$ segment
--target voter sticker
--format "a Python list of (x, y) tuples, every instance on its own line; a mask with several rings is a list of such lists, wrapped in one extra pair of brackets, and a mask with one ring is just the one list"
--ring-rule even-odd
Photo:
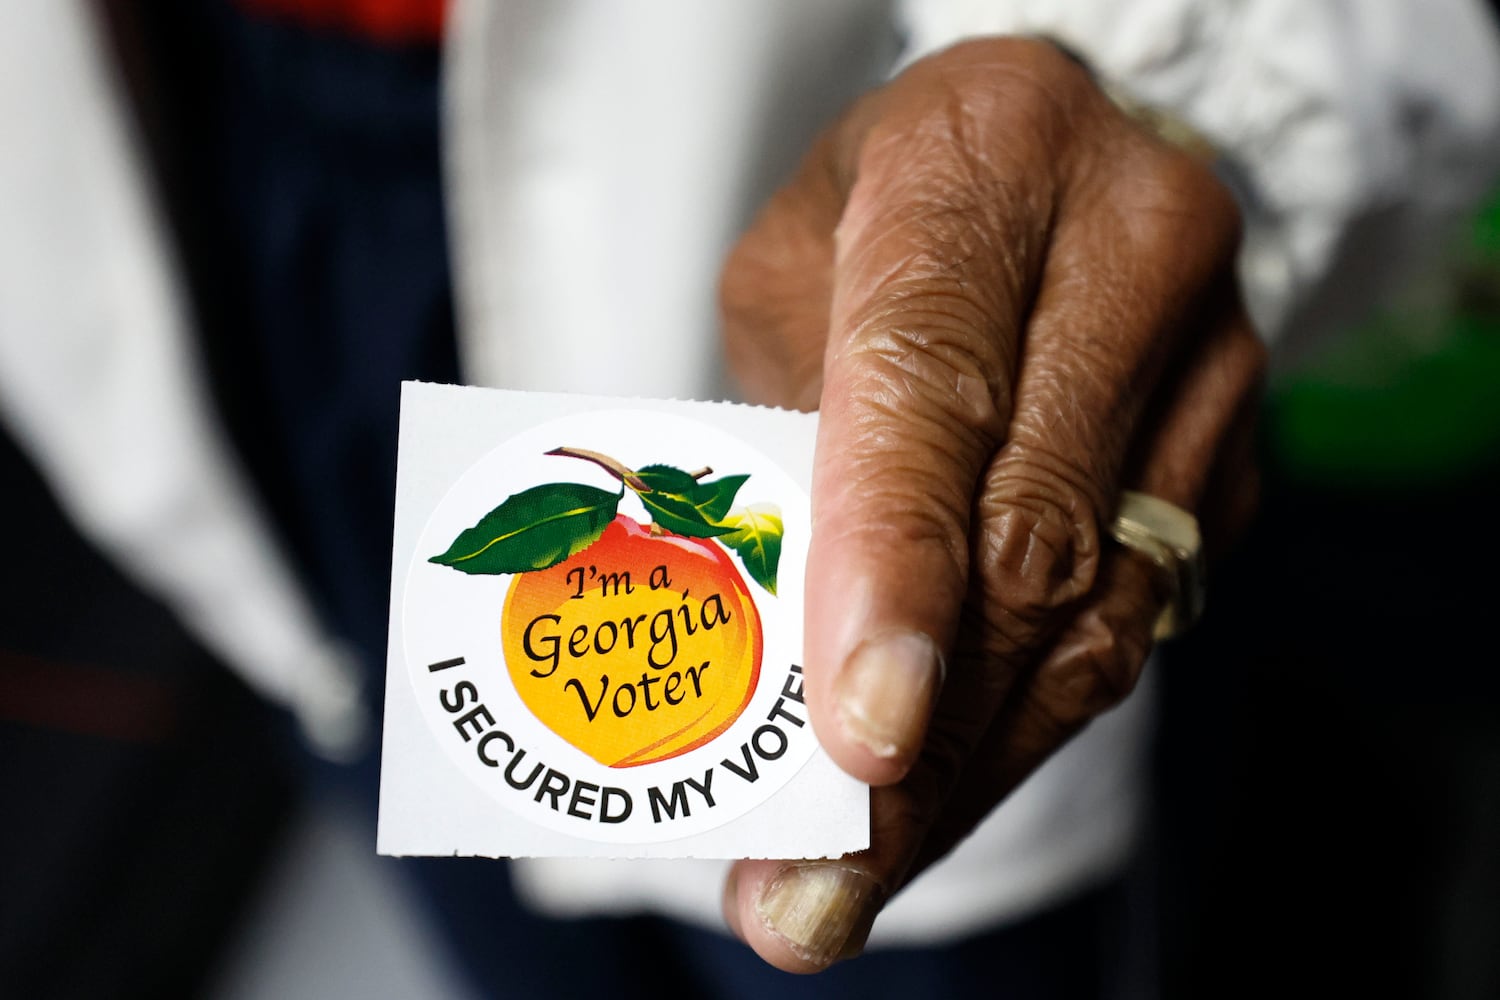
[(381, 809), (381, 851), (507, 856), (822, 856), (858, 849), (867, 841), (867, 791), (825, 759), (808, 720), (803, 690), (802, 590), (810, 523), (807, 493), (813, 425), (807, 416), (732, 405), (610, 400), (411, 384), (404, 390)]

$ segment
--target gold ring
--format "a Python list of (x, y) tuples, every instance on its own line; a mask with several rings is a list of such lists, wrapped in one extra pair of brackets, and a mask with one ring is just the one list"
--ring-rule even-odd
[(1155, 622), (1153, 636), (1157, 641), (1180, 635), (1199, 618), (1204, 604), (1204, 579), (1201, 537), (1197, 519), (1185, 510), (1157, 497), (1135, 491), (1121, 490), (1116, 515), (1109, 527), (1109, 534), (1115, 541), (1143, 555), (1167, 573), (1173, 583), (1173, 594)]

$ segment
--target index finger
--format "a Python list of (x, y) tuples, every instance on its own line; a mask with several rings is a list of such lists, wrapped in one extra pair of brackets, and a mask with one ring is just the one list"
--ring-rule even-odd
[[(830, 323), (813, 488), (813, 535), (809, 556), (805, 638), (809, 710), (824, 747), (844, 770), (874, 784), (889, 784), (904, 775), (920, 752), (968, 586), (971, 512), (978, 482), (1005, 438), (1011, 415), (1023, 325), (1043, 268), (1048, 238), (1054, 136), (1022, 135), (1024, 141), (994, 142), (974, 133), (1015, 123), (997, 107), (949, 106), (936, 116), (928, 103), (908, 108), (882, 107), (881, 124), (861, 137), (855, 176), (837, 232)], [(981, 172), (963, 158), (965, 142), (1005, 150), (1008, 162), (987, 162)], [(1025, 178), (1025, 184), (1005, 185), (992, 177)]]

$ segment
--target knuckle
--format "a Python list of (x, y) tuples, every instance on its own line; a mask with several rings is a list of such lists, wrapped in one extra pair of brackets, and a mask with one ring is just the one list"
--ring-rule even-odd
[(924, 291), (920, 295), (888, 297), (874, 311), (861, 318), (859, 331), (843, 360), (857, 373), (851, 391), (855, 401), (883, 414), (926, 424), (926, 436), (935, 443), (957, 435), (966, 452), (993, 449), (1004, 429), (1002, 393), (1009, 389), (997, 373), (1007, 369), (997, 339), (980, 334), (985, 325), (982, 309), (961, 295)]
[(913, 65), (911, 72), (921, 78), (934, 79), (948, 90), (997, 115), (1008, 114), (1013, 122), (1024, 118), (1065, 120), (1064, 108), (1070, 101), (1083, 99), (1095, 89), (1089, 73), (1055, 43), (1048, 40), (1018, 36), (996, 36), (963, 40)]
[(1056, 148), (1059, 114), (1032, 93), (1035, 85), (1019, 86), (1016, 67), (988, 65), (981, 68), (946, 69), (920, 91), (922, 98), (897, 101), (862, 133), (848, 202), (835, 231), (837, 247), (878, 244), (907, 252), (904, 273), (942, 278), (969, 273), (981, 278), (966, 289), (972, 297), (997, 284), (996, 278), (1018, 286), (1046, 246), (1045, 226), (1023, 224), (1048, 219), (1055, 197), (1057, 176), (1049, 150)]
[(1047, 707), (1054, 722), (1060, 725), (1078, 725), (1118, 704), (1133, 690), (1149, 649), (1149, 641), (1136, 629), (1118, 630), (1107, 627), (1092, 627), (1055, 652), (1052, 660), (1035, 675), (1033, 694), (1040, 707)]
[(1231, 192), (1204, 162), (1185, 152), (1143, 135), (1139, 139), (1139, 155), (1125, 159), (1125, 168), (1117, 172), (1114, 198), (1131, 210), (1135, 220), (1132, 230), (1139, 242), (1139, 251), (1173, 261), (1202, 261), (1208, 270), (1216, 270), (1233, 258), (1241, 242), (1243, 225), (1240, 209)]
[(757, 224), (734, 246), (721, 272), (718, 287), (721, 338), (726, 364), (738, 383), (759, 401), (806, 409), (815, 408), (821, 381), (830, 285), (828, 255), (807, 241), (799, 242), (767, 234), (765, 225)]
[(987, 519), (984, 532), (985, 556), (981, 569), (990, 596), (985, 605), (990, 614), (989, 626), (1000, 632), (1013, 631), (1016, 623), (1036, 630), (1052, 612), (1083, 589), (1076, 552), (1077, 539), (1060, 506), (1046, 498), (1034, 495), (1011, 498), (998, 514)]
[(1111, 559), (1101, 575), (1098, 596), (1077, 616), (1049, 653), (1032, 678), (1027, 695), (1033, 712), (1048, 721), (1054, 732), (1078, 726), (1122, 701), (1133, 690), (1152, 647), (1152, 629), (1157, 611), (1170, 593), (1158, 570), (1133, 553), (1122, 553), (1120, 558)]
[(1097, 504), (1091, 501), (1088, 478), (1080, 468), (1038, 449), (1022, 449), (1012, 444), (993, 470), (979, 500), (976, 566), (984, 624), (1006, 645), (1023, 643), (1042, 628), (1058, 609), (1090, 591), (1097, 571), (1099, 547)]
[(777, 194), (748, 231), (734, 245), (721, 268), (717, 288), (718, 308), (726, 321), (746, 321), (759, 327), (777, 316), (812, 305), (826, 306), (831, 268), (831, 248), (818, 239), (817, 234), (799, 226), (793, 209), (783, 203), (786, 195)]
[(755, 315), (766, 297), (764, 293), (768, 278), (757, 243), (758, 237), (756, 230), (750, 230), (737, 242), (726, 259), (720, 273), (717, 291), (719, 312), (727, 324), (744, 320)]
[(907, 271), (941, 277), (961, 273), (959, 268), (987, 268), (1021, 259), (1016, 244), (1026, 249), (1037, 241), (1018, 226), (1005, 221), (1023, 218), (1026, 209), (1049, 203), (1047, 175), (1036, 170), (1026, 161), (1032, 154), (1030, 146), (999, 141), (993, 113), (967, 96), (946, 90), (914, 110), (872, 125), (860, 149), (856, 178), (835, 233), (836, 245), (845, 249), (862, 237), (867, 244), (887, 244), (886, 250), (910, 253)]

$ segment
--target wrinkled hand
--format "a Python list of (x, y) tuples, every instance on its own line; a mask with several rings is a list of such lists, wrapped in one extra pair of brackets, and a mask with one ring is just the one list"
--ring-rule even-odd
[(1265, 359), (1239, 301), (1233, 272), (1240, 227), (1234, 202), (1205, 166), (1122, 116), (1081, 67), (1041, 40), (991, 39), (970, 42), (923, 60), (860, 102), (821, 138), (792, 182), (773, 197), (728, 262), (721, 286), (730, 363), (751, 397), (821, 412), (814, 483), (805, 640), (808, 711), (822, 743), (841, 768), (873, 785), (871, 849), (834, 862), (739, 861), (725, 890), (726, 920), (767, 962), (792, 971), (816, 971), (859, 950), (882, 903), (956, 843), (1052, 751), (1131, 690), (1151, 645), (1151, 625), (1170, 590), (1158, 571), (1136, 554), (1102, 542), (1121, 488), (1142, 489), (1198, 514), (1211, 549), (1243, 522), (1255, 492), (1248, 440)]

